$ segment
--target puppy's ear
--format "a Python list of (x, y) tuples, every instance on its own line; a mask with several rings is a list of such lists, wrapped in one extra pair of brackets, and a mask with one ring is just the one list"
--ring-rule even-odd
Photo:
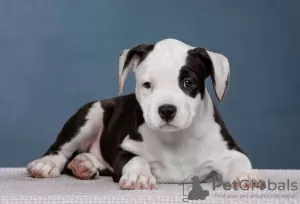
[(153, 50), (154, 46), (155, 45), (147, 44), (142, 44), (130, 49), (125, 49), (121, 54), (119, 58), (119, 95), (122, 93), (125, 81), (129, 72), (130, 71), (136, 72), (135, 71), (135, 70), (139, 64), (140, 63), (145, 59), (149, 52)]
[(229, 62), (227, 58), (221, 54), (212, 52), (204, 49), (202, 48), (196, 48), (198, 52), (200, 55), (201, 59), (208, 70), (210, 76), (212, 81), (214, 91), (220, 103), (221, 102), (222, 102), (227, 90), (229, 82), (230, 72)]

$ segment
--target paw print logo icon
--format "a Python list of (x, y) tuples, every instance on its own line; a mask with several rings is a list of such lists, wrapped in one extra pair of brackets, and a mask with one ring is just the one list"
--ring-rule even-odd
[(183, 198), (183, 202), (187, 202), (190, 200), (205, 200), (208, 195), (209, 197), (209, 192), (208, 190), (204, 190), (200, 184), (200, 180), (198, 176), (191, 176), (192, 184), (186, 184), (182, 182), (183, 188), (183, 195), (187, 197)]

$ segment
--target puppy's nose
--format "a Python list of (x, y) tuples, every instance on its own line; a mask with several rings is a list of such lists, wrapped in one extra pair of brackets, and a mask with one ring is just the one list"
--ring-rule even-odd
[(177, 110), (177, 108), (173, 105), (167, 104), (165, 104), (163, 105), (158, 108), (158, 112), (160, 116), (163, 120), (167, 122), (171, 121), (175, 117)]

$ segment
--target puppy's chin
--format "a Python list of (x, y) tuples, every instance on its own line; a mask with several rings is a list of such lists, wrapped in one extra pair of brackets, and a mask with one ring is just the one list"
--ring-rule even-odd
[(160, 124), (155, 125), (153, 124), (149, 121), (149, 123), (146, 119), (146, 124), (147, 124), (149, 128), (155, 131), (162, 132), (174, 132), (180, 130), (180, 128), (174, 125), (168, 124), (162, 124), (158, 125)]
[(188, 126), (187, 127), (183, 126), (185, 127), (181, 127), (171, 124), (173, 123), (169, 124), (166, 124), (166, 123), (158, 126), (154, 126), (150, 124), (147, 125), (152, 129), (152, 130), (160, 132), (174, 132), (182, 130), (187, 128)]
[(174, 132), (180, 130), (181, 130), (181, 129), (173, 125), (169, 124), (164, 124), (166, 125), (163, 125), (159, 127), (158, 128), (157, 130), (164, 132)]

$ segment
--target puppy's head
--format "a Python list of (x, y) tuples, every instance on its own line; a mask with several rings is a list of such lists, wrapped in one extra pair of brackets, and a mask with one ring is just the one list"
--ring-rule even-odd
[(229, 74), (229, 64), (227, 58), (220, 54), (214, 53), (204, 49), (190, 46), (180, 41), (173, 39), (167, 39), (159, 42), (154, 45), (150, 44), (142, 44), (130, 49), (124, 50), (120, 56), (119, 63), (119, 81), (120, 89), (119, 94), (121, 94), (125, 80), (129, 71), (135, 72), (136, 86), (135, 91), (137, 99), (140, 104), (143, 111), (145, 121), (150, 128), (162, 131), (174, 131), (184, 129), (189, 127), (196, 113), (202, 105), (205, 92), (205, 79), (209, 76), (211, 77), (214, 90), (217, 97), (220, 102), (222, 101), (228, 84)]

